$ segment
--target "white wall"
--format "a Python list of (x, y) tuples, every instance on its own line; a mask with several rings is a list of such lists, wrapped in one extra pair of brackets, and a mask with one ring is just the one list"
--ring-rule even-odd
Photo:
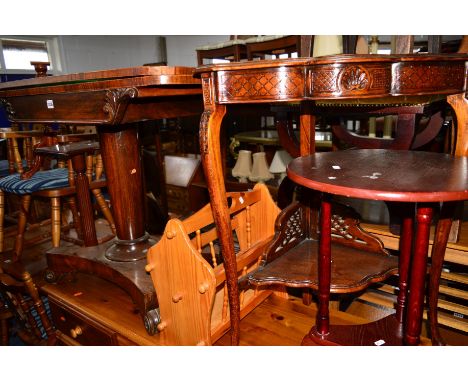
[[(121, 68), (142, 65), (148, 63), (158, 62), (162, 60), (160, 49), (160, 36), (112, 36), (59, 36), (57, 40), (60, 53), (63, 73), (71, 73), (105, 69), (114, 68)], [(171, 66), (197, 66), (196, 48), (203, 45), (225, 41), (229, 39), (230, 35), (166, 35), (167, 64)]]
[(61, 57), (62, 73), (72, 73), (105, 69), (138, 66), (148, 63), (153, 63), (161, 60), (159, 42), (159, 36), (119, 36), (113, 35), (109, 36), (58, 36), (58, 44)]
[(173, 66), (197, 66), (196, 48), (204, 45), (221, 42), (229, 40), (230, 35), (167, 35), (166, 39), (167, 57), (168, 65)]

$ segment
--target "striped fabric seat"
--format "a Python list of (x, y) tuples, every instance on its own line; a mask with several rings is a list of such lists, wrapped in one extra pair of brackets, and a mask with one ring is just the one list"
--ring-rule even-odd
[(30, 179), (20, 180), (20, 174), (13, 174), (0, 179), (0, 189), (6, 192), (18, 195), (24, 195), (43, 190), (61, 188), (69, 186), (68, 175), (68, 168), (59, 168), (54, 170), (40, 171), (36, 172)]

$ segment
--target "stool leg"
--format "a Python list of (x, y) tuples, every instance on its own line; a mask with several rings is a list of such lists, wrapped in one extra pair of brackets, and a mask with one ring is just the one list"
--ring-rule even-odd
[(51, 218), (52, 240), (52, 244), (54, 248), (59, 247), (60, 245), (61, 222), (60, 211), (60, 197), (51, 198)]
[(420, 335), (422, 322), (425, 288), (425, 278), (427, 271), (427, 257), (429, 242), (430, 225), (432, 218), (433, 211), (432, 207), (427, 204), (422, 204), (417, 206), (416, 220), (417, 224), (411, 272), (410, 284), (404, 342), (409, 345), (418, 345), (420, 340)]
[(13, 261), (17, 261), (21, 256), (23, 250), (25, 229), (26, 230), (27, 219), (29, 212), (31, 201), (31, 195), (24, 195), (21, 199), (21, 205), (18, 220), (18, 230), (15, 242), (13, 257)]
[(399, 323), (404, 323), (404, 313), (407, 300), (409, 272), (412, 248), (413, 229), (414, 221), (414, 203), (410, 204), (402, 204), (401, 208), (405, 209), (402, 221), (401, 227), (399, 247), (399, 279), (398, 284), (399, 290), (397, 298), (396, 311), (396, 316)]
[(320, 236), (318, 260), (319, 277), (318, 298), (319, 302), (316, 323), (317, 332), (321, 335), (324, 336), (329, 333), (329, 304), (330, 296), (331, 274), (331, 203), (328, 195), (324, 195), (321, 203), (320, 222)]
[(436, 227), (434, 242), (432, 249), (429, 288), (429, 310), (428, 310), (430, 325), (432, 345), (445, 345), (445, 344), (438, 330), (438, 317), (437, 312), (438, 296), (440, 280), (445, 255), (445, 251), (457, 203), (449, 202), (445, 202), (442, 207), (440, 217)]

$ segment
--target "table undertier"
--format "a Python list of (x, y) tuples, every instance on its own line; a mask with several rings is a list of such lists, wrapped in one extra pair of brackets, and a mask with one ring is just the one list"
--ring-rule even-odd
[[(398, 257), (384, 254), (367, 252), (332, 243), (332, 264), (331, 293), (348, 293), (362, 290), (372, 283), (380, 281), (398, 272)], [(248, 277), (249, 282), (255, 285), (271, 285), (278, 284), (293, 287), (305, 287), (317, 290), (318, 286), (318, 241), (311, 239), (304, 239), (288, 252), (264, 266), (260, 267)]]

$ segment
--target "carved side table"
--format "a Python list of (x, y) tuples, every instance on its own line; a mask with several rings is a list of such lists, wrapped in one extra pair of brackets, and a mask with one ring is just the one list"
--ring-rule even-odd
[[(220, 127), (227, 110), (237, 104), (300, 103), (300, 154), (304, 156), (314, 152), (315, 127), (314, 104), (318, 101), (328, 101), (336, 107), (346, 99), (346, 103), (402, 106), (427, 104), (446, 99), (454, 110), (458, 124), (456, 156), (468, 155), (468, 104), (465, 97), (468, 55), (340, 55), (326, 57), (224, 64), (201, 67), (195, 73), (201, 77), (205, 110), (200, 123), (200, 149), (212, 205), (215, 222), (220, 233), (220, 241), (228, 283), (232, 344), (238, 344), (240, 315), (236, 264), (224, 185), (220, 147)], [(281, 142), (285, 147), (292, 146), (287, 142)]]

